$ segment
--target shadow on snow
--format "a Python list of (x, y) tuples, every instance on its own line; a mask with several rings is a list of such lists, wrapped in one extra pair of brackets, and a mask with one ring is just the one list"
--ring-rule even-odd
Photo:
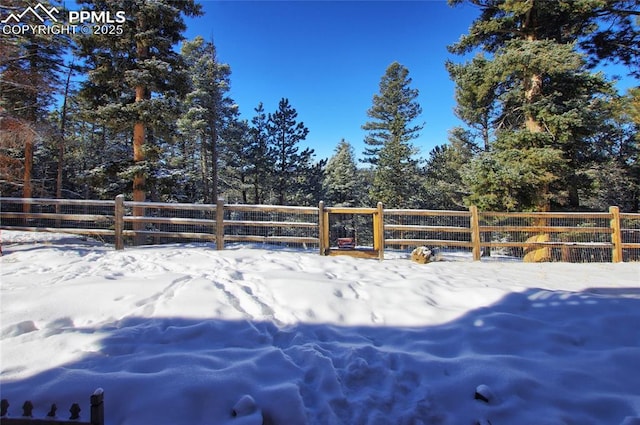
[[(484, 418), (492, 424), (621, 424), (626, 416), (640, 417), (640, 289), (595, 288), (579, 292), (563, 292), (532, 288), (520, 293), (510, 293), (495, 304), (472, 311), (455, 320), (441, 325), (418, 327), (341, 326), (330, 324), (298, 324), (280, 328), (269, 322), (231, 321), (216, 319), (195, 320), (177, 317), (155, 318), (129, 317), (100, 328), (61, 327), (60, 333), (104, 333), (100, 346), (86, 353), (81, 360), (42, 372), (21, 381), (2, 381), (2, 398), (9, 398), (14, 408), (29, 398), (37, 407), (38, 417), (43, 417), (50, 403), (83, 400), (97, 387), (105, 388), (106, 424), (249, 424), (231, 414), (232, 406), (245, 394), (252, 396), (263, 413), (265, 424), (475, 424)], [(486, 384), (493, 393), (488, 403), (473, 399), (477, 385)]]

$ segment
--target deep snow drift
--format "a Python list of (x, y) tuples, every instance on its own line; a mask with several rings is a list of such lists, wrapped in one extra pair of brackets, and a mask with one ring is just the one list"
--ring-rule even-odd
[(640, 264), (526, 264), (514, 262), (440, 262), (420, 266), (399, 255), (383, 262), (345, 257), (322, 257), (314, 252), (258, 249), (239, 246), (218, 252), (206, 245), (178, 245), (132, 248), (122, 251), (70, 236), (2, 231), (1, 334), (1, 396), (11, 401), (10, 413), (19, 416), (21, 403), (28, 398), (36, 405), (35, 416), (44, 417), (51, 402), (63, 406), (80, 401), (86, 421), (89, 395), (98, 387), (105, 389), (106, 424), (229, 425), (270, 424), (447, 424), (451, 425), (640, 424)]

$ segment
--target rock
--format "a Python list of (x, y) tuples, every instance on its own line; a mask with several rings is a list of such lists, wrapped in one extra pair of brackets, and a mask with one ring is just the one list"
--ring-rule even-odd
[(433, 253), (430, 249), (425, 246), (421, 246), (414, 249), (411, 254), (411, 260), (417, 263), (421, 264), (425, 264), (434, 261)]

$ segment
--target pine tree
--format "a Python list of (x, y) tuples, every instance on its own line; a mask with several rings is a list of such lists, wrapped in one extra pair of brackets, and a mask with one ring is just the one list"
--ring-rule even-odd
[(607, 132), (603, 133), (596, 142), (597, 146), (597, 153), (590, 162), (589, 167), (584, 173), (587, 179), (593, 181), (593, 190), (587, 193), (590, 207), (599, 210), (605, 209), (612, 205), (618, 205), (622, 211), (635, 212), (640, 209), (640, 106), (639, 98), (640, 89), (634, 88), (608, 105), (613, 111)]
[(307, 206), (314, 206), (318, 205), (319, 201), (325, 199), (325, 193), (323, 184), (327, 162), (326, 158), (315, 162), (312, 154), (304, 158), (304, 161), (301, 165), (298, 178), (296, 183), (297, 190), (293, 197), (293, 201), (296, 205)]
[(472, 24), (467, 34), (462, 35), (459, 41), (448, 47), (450, 51), (460, 54), (469, 52), (479, 47), (492, 54), (503, 48), (506, 42), (514, 40), (551, 40), (559, 44), (577, 43), (577, 47), (588, 56), (588, 66), (594, 66), (604, 61), (621, 63), (628, 66), (631, 74), (636, 76), (639, 71), (637, 47), (640, 41), (640, 30), (638, 23), (640, 16), (637, 0), (609, 0), (605, 1), (593, 0), (566, 0), (553, 2), (524, 0), (447, 0), (452, 7), (468, 2), (481, 9), (481, 14)]
[[(4, 162), (12, 162), (18, 155), (22, 156), (22, 197), (32, 197), (32, 178), (34, 163), (35, 144), (40, 139), (55, 137), (57, 132), (48, 121), (48, 114), (61, 85), (62, 57), (69, 46), (69, 38), (62, 35), (53, 37), (29, 31), (16, 35), (4, 36), (0, 48), (0, 109), (4, 123), (2, 130), (9, 133), (1, 139), (2, 143), (17, 144), (0, 158)], [(4, 1), (0, 8), (3, 17), (9, 13), (23, 10), (25, 6), (24, 1)], [(42, 24), (31, 14), (25, 14), (22, 18), (22, 25), (38, 25)], [(48, 8), (52, 7), (49, 1), (39, 3)], [(18, 150), (22, 150), (22, 154), (16, 154)]]
[[(249, 134), (249, 142), (246, 153), (247, 167), (247, 179), (246, 183), (250, 186), (249, 190), (253, 196), (252, 202), (256, 204), (265, 204), (271, 187), (275, 161), (276, 160), (274, 147), (270, 145), (268, 126), (268, 118), (261, 101), (258, 106), (254, 110), (256, 114), (252, 119)], [(248, 195), (243, 201), (248, 203)]]
[(186, 97), (184, 104), (186, 109), (180, 121), (183, 137), (191, 137), (199, 147), (201, 163), (201, 179), (204, 184), (204, 203), (215, 202), (219, 194), (218, 183), (220, 148), (221, 136), (225, 128), (237, 113), (238, 108), (227, 94), (230, 88), (230, 78), (231, 70), (229, 65), (221, 63), (217, 59), (215, 45), (211, 42), (205, 42), (202, 37), (197, 37), (192, 41), (185, 42), (182, 47), (181, 54), (186, 64), (190, 80), (190, 90)]
[[(69, 38), (62, 35), (53, 37), (29, 31), (25, 31), (19, 34), (8, 37), (4, 36), (0, 45), (0, 108), (4, 110), (14, 118), (21, 119), (33, 123), (46, 121), (49, 110), (55, 100), (54, 96), (60, 92), (61, 84), (61, 74), (64, 70), (62, 57), (67, 51), (70, 42)], [(11, 12), (21, 11), (25, 6), (24, 2), (11, 0), (0, 6), (1, 16), (9, 15), (4, 11)], [(42, 24), (32, 14), (28, 13), (20, 18), (23, 25), (37, 25)], [(48, 1), (39, 2), (47, 9), (53, 5)]]
[(476, 55), (469, 64), (464, 65), (456, 64), (450, 61), (446, 61), (446, 67), (451, 77), (456, 83), (455, 97), (456, 101), (455, 114), (463, 121), (477, 132), (482, 139), (484, 151), (489, 150), (492, 134), (492, 122), (496, 117), (496, 98), (501, 95), (497, 90), (496, 83), (490, 79), (485, 78), (489, 61), (482, 55)]
[[(457, 84), (458, 112), (471, 125), (479, 123), (478, 115), (473, 112), (474, 104), (491, 113), (491, 128), (494, 139), (486, 152), (475, 159), (465, 174), (473, 192), (467, 201), (490, 208), (550, 210), (552, 203), (575, 206), (579, 203), (578, 194), (581, 188), (580, 163), (592, 154), (591, 138), (601, 130), (606, 118), (600, 112), (612, 94), (612, 88), (601, 75), (589, 73), (583, 55), (576, 50), (576, 45), (588, 43), (598, 22), (610, 19), (627, 19), (625, 13), (615, 10), (617, 6), (629, 6), (631, 2), (551, 2), (481, 0), (473, 2), (482, 8), (481, 16), (471, 25), (470, 32), (449, 48), (454, 53), (465, 53), (478, 47), (491, 54), (491, 60), (480, 57), (461, 66), (448, 66)], [(463, 1), (454, 0), (449, 3), (457, 4)], [(611, 58), (617, 53), (610, 51)]]
[(307, 148), (299, 153), (299, 143), (305, 139), (309, 131), (302, 122), (297, 122), (297, 112), (289, 103), (288, 99), (282, 98), (279, 103), (278, 110), (268, 116), (268, 122), (267, 126), (270, 142), (274, 149), (276, 160), (274, 170), (274, 187), (278, 204), (287, 205), (290, 200), (298, 191), (299, 179), (314, 152), (312, 149)]
[(94, 11), (123, 10), (128, 18), (122, 25), (123, 34), (117, 36), (95, 34), (79, 38), (78, 55), (84, 59), (89, 77), (83, 87), (83, 94), (94, 109), (93, 119), (118, 132), (132, 131), (133, 141), (133, 163), (129, 170), (133, 181), (133, 198), (137, 201), (145, 200), (147, 188), (146, 179), (152, 168), (146, 153), (152, 150), (153, 141), (159, 138), (169, 140), (172, 130), (168, 123), (174, 123), (179, 112), (177, 98), (187, 89), (187, 79), (181, 57), (173, 48), (183, 38), (182, 34), (186, 28), (182, 16), (198, 16), (201, 8), (192, 0), (161, 0), (150, 2), (140, 0), (130, 1), (82, 0), (78, 2)]
[(431, 151), (425, 167), (424, 177), (426, 196), (422, 207), (432, 209), (459, 209), (464, 208), (464, 196), (468, 194), (462, 179), (461, 170), (468, 165), (475, 155), (481, 150), (475, 142), (473, 134), (457, 126), (449, 132), (449, 144), (436, 147)]
[(248, 121), (239, 119), (239, 114), (234, 114), (226, 123), (222, 130), (220, 141), (220, 182), (219, 186), (220, 194), (223, 198), (237, 202), (248, 203), (247, 198), (251, 186), (248, 180), (249, 170), (252, 160), (249, 156), (250, 127)]
[(417, 102), (418, 90), (410, 88), (411, 80), (408, 69), (395, 61), (387, 69), (380, 82), (380, 93), (373, 96), (373, 106), (366, 112), (372, 120), (366, 123), (361, 127), (369, 132), (365, 139), (365, 161), (374, 166), (373, 186), (370, 191), (371, 198), (382, 202), (391, 207), (409, 207), (416, 204), (416, 190), (420, 185), (417, 180), (417, 161), (412, 157), (417, 153), (410, 141), (416, 138), (423, 125), (411, 123), (421, 114), (421, 107)]
[(329, 206), (353, 207), (359, 204), (357, 200), (362, 192), (359, 182), (353, 147), (346, 141), (342, 139), (335, 149), (335, 153), (329, 160), (326, 166), (325, 175), (323, 186), (326, 195), (325, 200)]
[(409, 72), (407, 68), (395, 61), (386, 70), (379, 85), (379, 94), (373, 94), (373, 105), (366, 113), (373, 120), (366, 123), (361, 127), (369, 133), (365, 139), (366, 148), (364, 153), (365, 157), (364, 162), (376, 165), (378, 161), (381, 147), (394, 138), (399, 142), (405, 144), (419, 136), (419, 131), (423, 128), (423, 124), (411, 126), (411, 122), (421, 114), (422, 110), (416, 100), (419, 94), (417, 89), (410, 89), (412, 79), (408, 76)]

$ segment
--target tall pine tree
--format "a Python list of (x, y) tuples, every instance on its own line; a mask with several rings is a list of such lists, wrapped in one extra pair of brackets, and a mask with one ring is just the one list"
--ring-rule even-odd
[[(583, 55), (575, 46), (588, 46), (600, 32), (598, 24), (608, 21), (620, 24), (629, 20), (633, 10), (631, 1), (594, 2), (554, 2), (491, 0), (473, 0), (481, 9), (481, 16), (471, 25), (470, 32), (449, 48), (453, 53), (465, 53), (479, 47), (490, 54), (490, 58), (479, 57), (462, 66), (449, 66), (452, 76), (456, 80), (461, 117), (471, 125), (479, 123), (474, 105), (484, 107), (491, 113), (491, 133), (495, 137), (488, 149), (475, 160), (466, 173), (472, 192), (467, 201), (486, 208), (550, 210), (552, 204), (577, 206), (584, 181), (579, 165), (593, 153), (592, 139), (601, 129), (606, 120), (601, 111), (612, 95), (612, 88), (600, 75), (590, 73)], [(612, 49), (607, 52), (609, 58), (615, 58), (620, 52)], [(449, 0), (454, 6), (464, 0)]]
[(372, 119), (361, 127), (368, 133), (365, 139), (365, 161), (374, 166), (374, 176), (370, 196), (373, 200), (382, 202), (386, 205), (397, 208), (414, 206), (416, 202), (416, 188), (421, 187), (417, 180), (417, 162), (413, 157), (417, 153), (410, 141), (417, 137), (424, 124), (413, 123), (423, 111), (417, 101), (418, 90), (410, 87), (412, 81), (407, 68), (395, 61), (387, 69), (380, 82), (379, 93), (373, 96), (373, 104), (366, 114)]
[(159, 0), (151, 2), (142, 0), (80, 0), (80, 4), (96, 12), (119, 10), (126, 12), (126, 22), (122, 24), (123, 34), (116, 36), (108, 34), (94, 34), (79, 38), (78, 54), (85, 62), (88, 78), (83, 87), (83, 95), (90, 102), (94, 112), (94, 119), (119, 132), (129, 131), (133, 141), (133, 161), (129, 172), (132, 178), (133, 200), (145, 201), (147, 188), (146, 179), (152, 168), (148, 161), (147, 154), (152, 148), (154, 140), (168, 130), (167, 123), (174, 123), (178, 113), (178, 96), (187, 90), (187, 79), (182, 59), (173, 47), (182, 40), (186, 28), (183, 16), (199, 16), (201, 7), (192, 0)]
[(268, 116), (267, 126), (270, 142), (274, 148), (276, 161), (274, 168), (274, 188), (277, 199), (278, 205), (287, 205), (299, 189), (299, 184), (301, 175), (314, 153), (312, 149), (307, 148), (300, 152), (299, 143), (305, 139), (309, 131), (302, 122), (297, 122), (297, 112), (290, 104), (288, 99), (282, 98), (279, 103), (278, 110)]
[[(270, 143), (268, 125), (268, 118), (261, 101), (258, 106), (254, 109), (255, 115), (251, 121), (251, 126), (249, 132), (249, 142), (246, 153), (247, 169), (247, 183), (251, 188), (247, 190), (252, 194), (252, 202), (256, 204), (263, 204), (267, 202), (268, 196), (272, 183), (276, 153), (274, 148)], [(249, 197), (244, 198), (244, 202), (248, 202)]]
[(182, 47), (181, 54), (186, 64), (190, 80), (190, 90), (184, 101), (185, 111), (180, 121), (184, 137), (191, 137), (199, 147), (201, 167), (201, 178), (204, 188), (204, 203), (215, 202), (219, 194), (218, 184), (221, 141), (224, 130), (234, 118), (238, 108), (229, 96), (231, 70), (229, 65), (219, 62), (216, 53), (216, 48), (212, 42), (205, 42), (202, 37), (197, 37), (192, 41), (185, 42)]

